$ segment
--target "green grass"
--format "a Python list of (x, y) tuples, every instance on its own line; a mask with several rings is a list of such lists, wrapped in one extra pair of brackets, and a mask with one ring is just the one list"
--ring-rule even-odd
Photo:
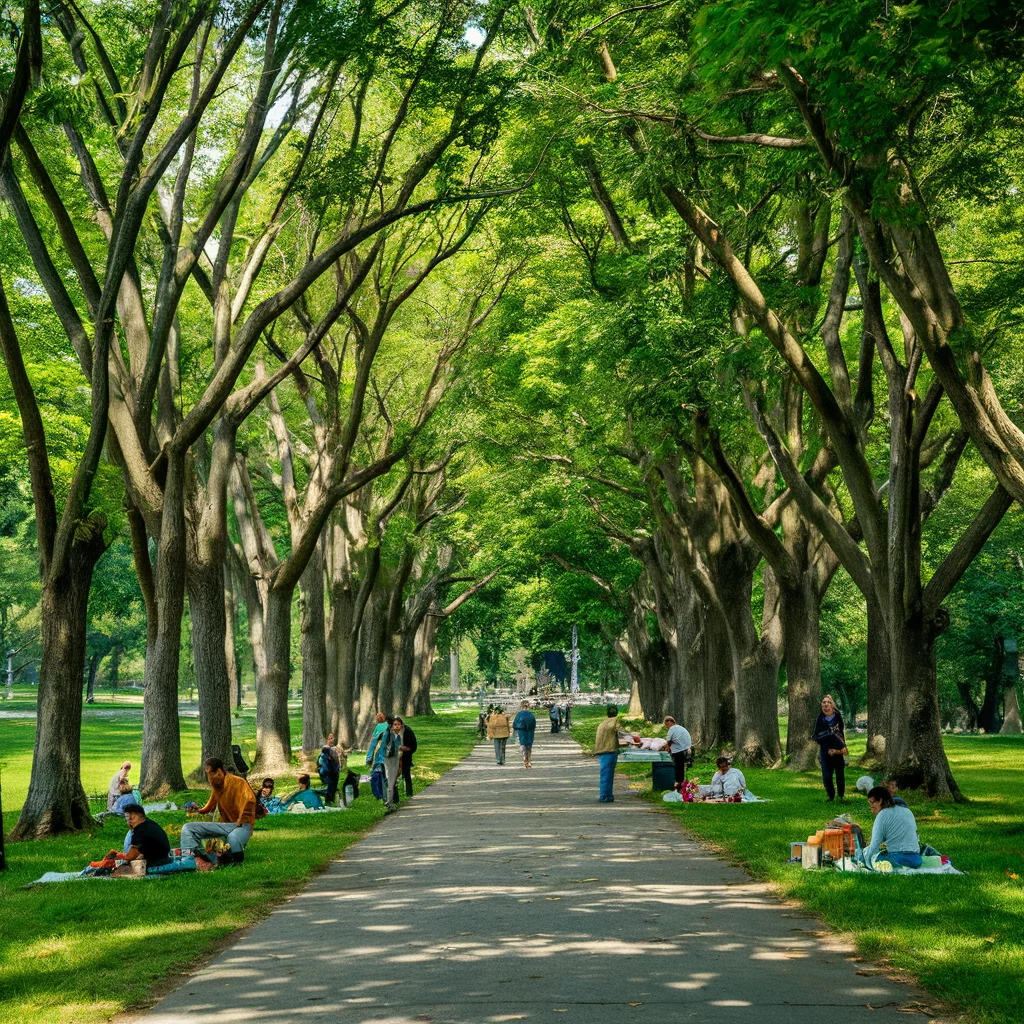
[[(7, 845), (8, 871), (0, 875), (0, 1023), (5, 1024), (90, 1024), (149, 1001), (163, 982), (212, 952), (231, 933), (256, 921), (375, 825), (384, 813), (365, 785), (353, 809), (339, 814), (273, 816), (258, 823), (242, 868), (156, 880), (76, 882), (23, 888), (45, 871), (76, 870), (122, 843), (127, 826), (112, 820), (87, 834)], [(88, 793), (105, 793), (110, 777), (126, 757), (138, 765), (142, 718), (123, 715), (110, 719), (84, 719), (82, 776)], [(420, 744), (413, 771), (418, 790), (439, 777), (470, 750), (476, 737), (474, 711), (410, 719)], [(34, 728), (33, 721), (0, 720), (0, 761), (4, 768), (6, 824), (10, 827), (27, 788)], [(183, 765), (187, 774), (199, 759), (198, 722), (187, 719), (182, 722)], [(173, 837), (179, 834), (184, 812), (152, 815)], [(244, 750), (255, 728), (249, 715), (242, 719), (234, 735)], [(362, 766), (362, 756), (352, 754), (352, 767)], [(175, 796), (180, 806), (187, 795)]]
[[(865, 798), (852, 787), (861, 773), (854, 759), (864, 752), (864, 737), (852, 739), (846, 803), (840, 806), (826, 804), (819, 774), (743, 768), (749, 789), (772, 803), (739, 805), (662, 804), (660, 794), (649, 794), (649, 765), (621, 765), (618, 770), (694, 834), (719, 849), (754, 876), (772, 882), (783, 896), (797, 899), (835, 927), (853, 934), (862, 954), (915, 976), (924, 987), (973, 1019), (987, 1024), (1024, 1021), (1024, 793), (1020, 788), (1024, 737), (948, 736), (944, 744), (954, 773), (970, 804), (958, 805), (929, 801), (912, 792), (902, 793), (916, 816), (920, 838), (951, 858), (965, 876), (886, 877), (803, 870), (787, 863), (790, 842), (804, 840), (836, 813), (847, 812), (869, 832), (872, 817)], [(581, 714), (572, 736), (589, 747), (600, 716)], [(715, 767), (710, 759), (698, 762), (688, 775), (708, 783)], [(635, 722), (635, 730), (650, 735), (664, 732)]]

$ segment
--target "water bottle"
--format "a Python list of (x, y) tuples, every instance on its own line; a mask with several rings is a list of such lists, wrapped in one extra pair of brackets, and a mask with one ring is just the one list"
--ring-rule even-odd
[(350, 783), (349, 783), (344, 786), (344, 806), (347, 807), (351, 806), (355, 798), (354, 786)]

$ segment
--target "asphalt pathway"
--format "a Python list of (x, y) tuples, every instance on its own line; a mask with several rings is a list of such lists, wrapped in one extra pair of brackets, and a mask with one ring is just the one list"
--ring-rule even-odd
[[(510, 741), (506, 766), (498, 767), (489, 744), (479, 746), (455, 769), (383, 822), (312, 883), (165, 998), (144, 1018), (152, 1024), (308, 1024), (312, 1022), (476, 1024), (519, 1021), (559, 1024), (628, 1024), (658, 1020), (727, 1024), (913, 1023), (907, 1012), (920, 994), (851, 959), (815, 919), (772, 898), (763, 887), (687, 839), (675, 819), (630, 795), (620, 777), (614, 804), (597, 802), (597, 765), (567, 736), (538, 731), (533, 770), (524, 770)], [(722, 806), (722, 814), (743, 814), (746, 807)], [(258, 857), (258, 834), (250, 852)]]

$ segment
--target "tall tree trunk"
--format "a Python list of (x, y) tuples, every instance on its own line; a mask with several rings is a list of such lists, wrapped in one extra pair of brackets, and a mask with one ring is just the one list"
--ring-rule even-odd
[(280, 589), (271, 588), (267, 595), (263, 628), (264, 659), (257, 667), (257, 745), (256, 762), (251, 770), (255, 775), (282, 775), (291, 769), (291, 743), (288, 704), (290, 675), (291, 611), (293, 592), (290, 588)]
[(935, 622), (925, 622), (919, 614), (907, 614), (899, 626), (891, 652), (893, 695), (891, 730), (886, 747), (886, 767), (903, 788), (923, 788), (930, 797), (952, 796), (957, 802), (964, 799), (953, 777), (943, 748), (936, 678), (935, 639), (948, 623), (945, 613), (941, 611)]
[(93, 703), (95, 699), (94, 693), (96, 677), (98, 668), (102, 655), (98, 652), (94, 652), (89, 659), (89, 665), (87, 677), (85, 703)]
[(103, 537), (104, 524), (97, 521), (80, 527), (80, 537), (73, 542), (66, 570), (55, 578), (43, 580), (41, 599), (41, 626), (42, 656), (39, 673), (35, 741), (28, 795), (11, 837), (17, 841), (86, 828), (92, 820), (88, 800), (80, 779), (80, 759), (83, 677), (86, 649), (88, 595), (95, 566), (105, 548)]
[(324, 561), (321, 547), (319, 543), (299, 581), (303, 696), (302, 746), (305, 751), (317, 750), (325, 743), (328, 732), (334, 731), (329, 725), (326, 700), (327, 680), (327, 658), (324, 598)]
[(237, 622), (237, 602), (234, 589), (230, 562), (225, 559), (223, 578), (223, 587), (226, 628), (224, 638), (225, 660), (230, 690), (234, 695), (236, 709), (241, 709), (243, 703), (242, 680), (237, 658), (236, 644)]
[(819, 622), (820, 610), (819, 598), (810, 573), (803, 573), (798, 587), (781, 586), (780, 596), (785, 660), (788, 684), (788, 721), (786, 747), (789, 768), (805, 770), (812, 766), (817, 755), (818, 746), (810, 739), (817, 716), (821, 684)]
[(385, 637), (385, 622), (387, 614), (388, 595), (376, 588), (370, 599), (360, 629), (356, 675), (358, 697), (357, 740), (361, 743), (371, 734), (374, 717), (379, 710), (388, 715), (390, 709), (379, 706), (378, 690)]
[(152, 644), (148, 643), (144, 676), (144, 705), (142, 757), (140, 786), (144, 794), (154, 796), (184, 790), (186, 786), (181, 764), (178, 700), (178, 681), (182, 622), (185, 596), (185, 537), (184, 492), (185, 458), (183, 453), (168, 448), (164, 501), (158, 545), (155, 579), (155, 601), (157, 620)]
[(1015, 682), (1006, 690), (1005, 698), (1003, 723), (1000, 729), (1000, 735), (1020, 735), (1024, 729), (1022, 729), (1022, 721), (1016, 684)]
[(116, 646), (111, 651), (110, 663), (108, 667), (107, 684), (110, 690), (114, 691), (118, 688), (119, 682), (119, 667), (121, 652), (120, 647)]
[(880, 605), (872, 597), (867, 602), (867, 663), (866, 667), (867, 683), (868, 733), (866, 751), (861, 763), (867, 768), (878, 768), (885, 764), (887, 740), (891, 731), (892, 700), (891, 669), (888, 631)]
[(433, 714), (430, 698), (431, 684), (436, 656), (436, 636), (440, 621), (439, 617), (429, 613), (416, 632), (414, 640), (414, 652), (410, 688), (405, 711), (406, 715), (428, 715)]
[(223, 760), (229, 772), (233, 772), (231, 721), (232, 685), (227, 669), (226, 646), (227, 623), (224, 593), (224, 550), (222, 545), (208, 543), (209, 538), (192, 544), (186, 577), (191, 621), (191, 640), (198, 690), (201, 757), (190, 777), (202, 782), (204, 761), (214, 756)]
[(459, 646), (459, 637), (453, 637), (449, 653), (449, 678), (450, 692), (455, 695), (460, 691), (461, 687), (460, 659)]

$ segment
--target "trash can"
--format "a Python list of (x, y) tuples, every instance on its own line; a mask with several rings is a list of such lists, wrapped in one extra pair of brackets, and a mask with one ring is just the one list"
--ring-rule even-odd
[(652, 787), (655, 791), (672, 789), (675, 784), (675, 767), (674, 763), (668, 762), (652, 762)]

